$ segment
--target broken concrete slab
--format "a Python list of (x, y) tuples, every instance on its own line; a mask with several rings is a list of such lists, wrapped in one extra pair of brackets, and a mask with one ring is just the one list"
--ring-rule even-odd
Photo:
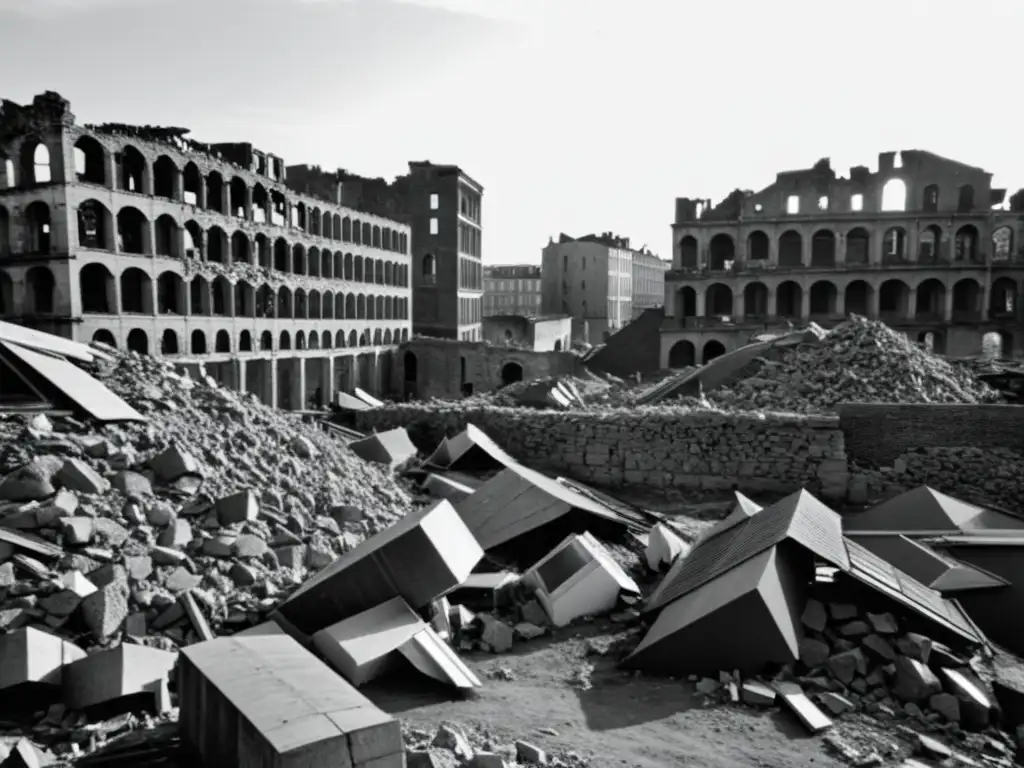
[(334, 668), (356, 687), (361, 686), (384, 671), (397, 654), (403, 656), (423, 673), (460, 688), (472, 688), (481, 686), (479, 679), (416, 613), (412, 611), (402, 598), (396, 597), (380, 605), (317, 632), (313, 637), (314, 646)]
[(145, 692), (152, 682), (167, 678), (176, 664), (177, 654), (170, 652), (133, 644), (124, 644), (109, 650), (96, 652), (65, 667), (62, 676), (63, 701), (70, 709), (79, 710), (125, 696)]
[(358, 766), (366, 764), (382, 768), (401, 768), (405, 763), (400, 723), (384, 713), (290, 637), (272, 635), (223, 638), (182, 649), (178, 677), (181, 735), (207, 765), (274, 765), (289, 768), (310, 765)]
[(0, 691), (27, 682), (59, 686), (62, 679), (62, 670), (65, 666), (86, 656), (86, 652), (72, 643), (35, 627), (25, 627), (0, 636)]
[(832, 721), (813, 704), (798, 684), (786, 682), (778, 682), (773, 685), (778, 694), (789, 709), (794, 712), (807, 729), (813, 733), (817, 733), (831, 727)]
[(294, 595), (280, 605), (278, 611), (300, 631), (309, 635), (400, 595), (414, 610), (422, 608), (463, 582), (483, 556), (483, 551), (450, 503), (443, 500), (433, 507), (416, 511), (349, 551), (304, 584)]
[(611, 557), (602, 543), (588, 533), (567, 536), (562, 543), (523, 574), (519, 581), (534, 593), (553, 624), (559, 628), (580, 617), (605, 613), (613, 610), (622, 592), (640, 595), (640, 588)]

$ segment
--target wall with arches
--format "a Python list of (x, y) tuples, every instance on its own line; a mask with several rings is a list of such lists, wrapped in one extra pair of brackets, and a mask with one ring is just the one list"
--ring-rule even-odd
[(584, 369), (577, 356), (566, 352), (538, 352), (495, 345), (485, 342), (466, 342), (454, 340), (418, 337), (398, 348), (393, 373), (393, 389), (412, 397), (449, 399), (461, 397), (465, 392), (480, 393), (495, 390), (507, 383), (510, 374), (526, 381), (552, 376), (580, 374)]

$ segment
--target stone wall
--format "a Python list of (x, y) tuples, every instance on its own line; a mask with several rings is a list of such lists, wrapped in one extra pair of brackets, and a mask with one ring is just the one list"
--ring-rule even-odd
[(492, 391), (502, 386), (510, 374), (526, 381), (558, 375), (579, 375), (584, 370), (578, 356), (568, 352), (537, 352), (532, 350), (493, 345), (485, 342), (471, 342), (442, 339), (416, 338), (400, 346), (392, 382), (394, 392), (425, 399), (430, 398), (457, 399), (463, 395), (463, 388), (470, 384), (474, 394)]
[(468, 409), (455, 404), (448, 406), (405, 403), (358, 413), (356, 427), (367, 432), (405, 426), (419, 449), (431, 452), (443, 436), (457, 434), (469, 422), (482, 429), (509, 453), (526, 464), (606, 489), (639, 486), (649, 489), (736, 489), (749, 493), (790, 493), (803, 487), (827, 499), (843, 499), (847, 489), (847, 463), (843, 438), (836, 418), (789, 415), (731, 414), (660, 407), (592, 412), (535, 411), (504, 408)]
[(844, 433), (846, 450), (851, 460), (869, 467), (891, 466), (904, 453), (923, 449), (967, 447), (983, 450), (1006, 449), (1024, 453), (1024, 407), (1010, 405), (842, 404), (837, 407), (840, 427)]

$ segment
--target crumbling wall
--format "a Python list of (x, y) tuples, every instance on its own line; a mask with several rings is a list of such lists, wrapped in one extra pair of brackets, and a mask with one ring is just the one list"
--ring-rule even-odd
[(1024, 408), (1010, 405), (866, 404), (841, 404), (836, 407), (848, 454), (852, 460), (869, 467), (891, 466), (897, 458), (909, 451), (925, 449), (967, 447), (984, 450), (1007, 449), (1024, 454)]
[(479, 427), (516, 458), (530, 465), (600, 487), (614, 489), (636, 485), (648, 489), (738, 489), (744, 492), (793, 492), (803, 487), (833, 500), (846, 494), (847, 464), (843, 438), (836, 418), (789, 415), (731, 414), (675, 408), (628, 409), (593, 412), (530, 411), (505, 408), (465, 409), (456, 404), (443, 406), (406, 402), (357, 414), (357, 428), (368, 431), (406, 426), (419, 449), (430, 452), (444, 436), (459, 433), (469, 421)]

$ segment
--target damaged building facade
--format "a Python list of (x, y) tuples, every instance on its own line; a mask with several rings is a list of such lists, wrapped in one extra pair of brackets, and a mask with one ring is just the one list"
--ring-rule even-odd
[(391, 348), (411, 337), (411, 229), (407, 224), (343, 207), (337, 199), (301, 193), (290, 185), (283, 160), (243, 144), (204, 145), (186, 138), (186, 129), (115, 125), (77, 126), (68, 101), (49, 91), (25, 107), (4, 100), (0, 114), (0, 317), (82, 342), (98, 341), (190, 365), (203, 364), (207, 373), (226, 385), (256, 394), (265, 403), (294, 410), (357, 386), (376, 393), (390, 378)]
[(288, 168), (289, 183), (298, 189), (321, 195), (336, 195), (347, 206), (411, 225), (411, 285), (416, 297), (413, 308), (412, 327), (415, 335), (479, 342), (483, 337), (481, 322), (483, 317), (482, 210), (483, 187), (457, 166), (420, 161), (409, 163), (409, 172), (390, 183), (381, 178), (367, 178), (341, 170), (327, 172), (317, 166), (296, 166)]
[(1006, 198), (1006, 190), (992, 188), (990, 172), (923, 151), (881, 152), (877, 171), (855, 166), (847, 178), (838, 177), (826, 158), (809, 169), (779, 173), (774, 183), (757, 192), (735, 191), (715, 207), (709, 200), (677, 198), (673, 231), (673, 264), (666, 276), (664, 321), (661, 329), (660, 352), (662, 367), (681, 367), (705, 361), (746, 344), (754, 333), (769, 328), (814, 321), (828, 328), (851, 312), (880, 320), (940, 353), (956, 356), (978, 355), (985, 340), (1007, 357), (1024, 352), (1022, 294), (1024, 290), (1024, 190), (1010, 197), (1008, 210), (993, 210)]

